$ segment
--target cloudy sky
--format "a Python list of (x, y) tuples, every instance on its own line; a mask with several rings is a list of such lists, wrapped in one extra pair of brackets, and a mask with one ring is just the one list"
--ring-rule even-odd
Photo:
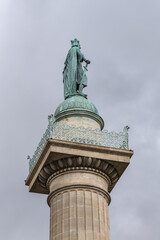
[(39, 141), (47, 126), (47, 116), (54, 112), (59, 103), (63, 101), (63, 92), (62, 73), (64, 61), (70, 46), (70, 40), (76, 37), (81, 41), (82, 52), (91, 60), (88, 75), (88, 86), (85, 91), (88, 95), (90, 100), (96, 105), (105, 122), (105, 128), (110, 131), (114, 130), (120, 132), (126, 124), (130, 126), (130, 147), (135, 152), (130, 165), (111, 193), (112, 201), (109, 208), (110, 213), (111, 240), (143, 240), (160, 240), (160, 177), (160, 94), (160, 4), (160, 0), (42, 0), (0, 0), (0, 110), (1, 114), (0, 135), (1, 170), (0, 179), (0, 239), (11, 240), (40, 240), (49, 239), (49, 208), (46, 202), (46, 196), (30, 193), (24, 183), (28, 173), (28, 165), (27, 154), (32, 155)]

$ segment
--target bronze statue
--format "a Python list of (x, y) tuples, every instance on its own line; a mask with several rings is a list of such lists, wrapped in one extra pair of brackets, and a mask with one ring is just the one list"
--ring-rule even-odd
[[(81, 49), (79, 41), (77, 39), (73, 39), (75, 40), (71, 41), (71, 48), (68, 53), (64, 64), (65, 64), (63, 72), (64, 93), (64, 97), (65, 99), (71, 96), (78, 95), (80, 95), (86, 97), (88, 96), (82, 92), (84, 87), (88, 86), (87, 85), (87, 80), (86, 71), (88, 71), (87, 66), (89, 63), (90, 65), (90, 61), (85, 59), (84, 55), (81, 53), (80, 49)], [(82, 62), (85, 61), (86, 63), (86, 65), (83, 70), (82, 66)]]

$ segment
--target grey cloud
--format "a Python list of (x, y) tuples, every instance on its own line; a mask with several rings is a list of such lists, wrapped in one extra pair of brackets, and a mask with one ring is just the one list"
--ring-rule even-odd
[(28, 193), (28, 189), (23, 185), (28, 173), (28, 163), (26, 156), (33, 153), (47, 125), (47, 116), (54, 112), (59, 103), (63, 101), (62, 71), (65, 57), (70, 46), (70, 40), (75, 37), (80, 38), (82, 51), (91, 61), (88, 74), (88, 86), (85, 91), (88, 95), (90, 100), (94, 102), (105, 121), (105, 127), (110, 131), (121, 131), (126, 124), (130, 125), (130, 146), (135, 152), (130, 165), (111, 194), (112, 198), (110, 210), (111, 240), (152, 239), (159, 240), (160, 234), (159, 226), (160, 216), (159, 201), (160, 197), (159, 186), (159, 178), (160, 166), (159, 162), (160, 136), (159, 123), (160, 115), (159, 106), (160, 72), (159, 68), (160, 58), (159, 44), (160, 40), (159, 15), (160, 4), (158, 0), (112, 1), (94, 1), (84, 0), (80, 1), (68, 0), (51, 1), (33, 0), (0, 1), (0, 97), (1, 123), (0, 127), (1, 139), (0, 145), (1, 159), (0, 189), (1, 193), (1, 212), (0, 223), (2, 227), (0, 237), (7, 240), (11, 239), (16, 240), (38, 239), (42, 240), (49, 237), (49, 208), (46, 202), (46, 196)]

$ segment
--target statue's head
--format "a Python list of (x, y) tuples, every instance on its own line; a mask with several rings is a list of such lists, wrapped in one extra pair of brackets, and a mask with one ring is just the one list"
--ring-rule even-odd
[(76, 38), (73, 40), (71, 40), (71, 45), (72, 47), (76, 46), (80, 48), (80, 44), (78, 40)]

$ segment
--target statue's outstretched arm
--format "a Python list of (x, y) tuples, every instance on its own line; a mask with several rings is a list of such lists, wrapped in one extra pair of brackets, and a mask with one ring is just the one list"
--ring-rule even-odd
[(85, 61), (86, 63), (90, 64), (90, 61), (86, 59), (84, 55), (81, 53), (79, 49), (77, 49), (77, 54), (80, 61), (81, 62)]

